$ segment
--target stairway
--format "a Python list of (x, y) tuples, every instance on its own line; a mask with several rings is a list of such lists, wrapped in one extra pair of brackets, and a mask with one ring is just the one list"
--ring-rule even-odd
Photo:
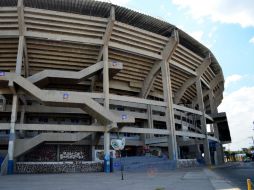
[(38, 145), (44, 142), (74, 142), (79, 141), (87, 137), (93, 133), (87, 133), (83, 132), (85, 133), (42, 133), (32, 138), (28, 139), (16, 139), (15, 144), (15, 151), (14, 156), (17, 157), (33, 148)]
[[(29, 77), (28, 78), (29, 81), (33, 83), (37, 83), (45, 79), (50, 78), (58, 78), (70, 80), (74, 82), (75, 83), (79, 82), (82, 80), (89, 78), (102, 70), (104, 66), (104, 63), (101, 61), (86, 68), (82, 70), (77, 72), (73, 71), (69, 71), (51, 70), (44, 70), (33, 75)], [(111, 61), (112, 62), (108, 62), (109, 70), (109, 74), (113, 75), (120, 71), (123, 67), (123, 64), (119, 62), (115, 62)]]
[(134, 157), (124, 157), (121, 159), (118, 158), (113, 160), (114, 171), (120, 171), (121, 169), (121, 163), (122, 163), (124, 167), (124, 171), (139, 172), (143, 172), (145, 171), (150, 172), (165, 171), (174, 170), (176, 167), (176, 161), (170, 160), (166, 159), (168, 158), (164, 158), (153, 156), (136, 156)]
[(46, 105), (50, 106), (71, 107), (75, 107), (83, 109), (87, 113), (95, 117), (101, 124), (106, 125), (110, 125), (118, 123), (131, 123), (135, 122), (134, 117), (129, 116), (128, 119), (123, 120), (121, 115), (116, 115), (91, 98), (88, 93), (66, 91), (46, 90), (42, 90), (36, 86), (28, 80), (21, 76), (19, 76), (14, 73), (5, 73), (5, 76), (0, 76), (0, 81), (6, 81), (13, 82), (18, 85), (41, 102)]

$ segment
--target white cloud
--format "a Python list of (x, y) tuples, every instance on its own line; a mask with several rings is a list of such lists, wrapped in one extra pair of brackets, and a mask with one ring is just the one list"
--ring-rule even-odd
[(217, 30), (217, 26), (213, 26), (209, 33), (208, 32), (208, 37), (211, 38), (212, 38), (215, 33)]
[(222, 103), (219, 107), (219, 111), (223, 111), (227, 113), (227, 116), (231, 134), (232, 142), (230, 148), (234, 150), (237, 150), (242, 148), (252, 146), (251, 141), (248, 137), (253, 136), (254, 132), (253, 130), (254, 112), (254, 100), (253, 96), (254, 92), (254, 86), (252, 87), (243, 87), (231, 93), (225, 94)]
[(253, 37), (248, 41), (253, 44), (254, 44), (254, 37)]
[(252, 0), (246, 0), (242, 1), (236, 0), (214, 0), (210, 1), (198, 0), (172, 0), (172, 3), (178, 6), (179, 9), (187, 9), (187, 14), (190, 14), (193, 18), (198, 20), (204, 17), (210, 18), (212, 21), (217, 22), (235, 24), (239, 24), (243, 27), (254, 27), (254, 1)]
[(235, 74), (228, 76), (225, 80), (225, 88), (227, 88), (230, 83), (236, 82), (242, 79), (243, 77), (243, 76), (236, 74)]

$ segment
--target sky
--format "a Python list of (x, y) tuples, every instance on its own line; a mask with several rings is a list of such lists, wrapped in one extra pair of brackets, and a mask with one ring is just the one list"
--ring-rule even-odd
[(241, 150), (241, 148), (250, 147), (253, 143), (250, 137), (254, 136), (254, 47), (254, 0), (162, 0), (103, 0), (105, 1), (132, 9), (145, 14), (155, 17), (173, 24), (187, 33), (202, 43), (212, 51), (222, 68), (224, 74), (225, 82), (224, 98), (219, 108), (219, 112), (226, 112), (231, 133), (232, 143), (226, 146), (227, 149), (234, 150)]

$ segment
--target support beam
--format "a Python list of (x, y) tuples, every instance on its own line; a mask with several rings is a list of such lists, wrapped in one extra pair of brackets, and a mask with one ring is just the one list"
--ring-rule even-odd
[(21, 73), (22, 71), (23, 55), (24, 45), (24, 36), (19, 36), (19, 41), (17, 54), (16, 63), (16, 73), (19, 75), (23, 74)]
[[(24, 95), (20, 95), (19, 97), (22, 102), (23, 102), (23, 106), (21, 107), (20, 118), (20, 124), (23, 124), (25, 119), (25, 114), (27, 106), (27, 102)], [(21, 138), (24, 138), (24, 131), (22, 130), (20, 130), (19, 135)]]
[[(160, 71), (161, 66), (163, 62), (164, 61), (157, 61), (153, 66), (151, 70), (148, 74), (143, 84), (140, 95), (141, 98), (145, 98), (146, 99), (149, 94), (150, 91), (156, 78)], [(161, 54), (164, 60), (165, 60), (168, 62), (177, 46), (177, 45), (179, 41), (178, 36), (178, 32), (176, 31), (175, 30), (173, 34), (169, 39), (169, 40), (166, 45)]]
[(14, 152), (15, 136), (15, 126), (17, 118), (17, 113), (18, 99), (17, 95), (13, 95), (12, 106), (11, 120), (10, 127), (9, 141), (8, 146), (8, 158), (9, 158), (8, 162), (7, 173), (9, 174), (13, 174), (14, 172)]
[[(207, 96), (212, 90), (213, 92), (213, 90), (217, 85), (219, 82), (224, 81), (223, 74), (221, 73), (219, 73), (215, 76), (216, 77), (211, 80), (213, 81), (210, 81), (209, 85), (210, 89), (209, 90), (205, 90), (203, 93), (203, 97)], [(198, 97), (194, 98), (193, 103), (195, 106), (197, 103), (197, 98)]]
[(170, 75), (169, 63), (165, 60), (164, 61), (161, 66), (162, 78), (163, 86), (164, 102), (168, 103), (167, 104), (166, 109), (166, 120), (167, 128), (170, 132), (169, 136), (168, 137), (168, 145), (169, 155), (169, 159), (174, 160), (178, 159), (177, 148), (176, 140), (175, 129), (174, 115), (173, 106), (172, 91)]
[[(111, 6), (110, 13), (110, 17), (108, 18), (108, 22), (103, 38), (103, 43), (101, 47), (100, 46), (99, 54), (97, 60), (97, 62), (101, 61), (103, 54), (105, 46), (108, 49), (109, 42), (110, 40), (114, 25), (115, 19), (115, 7), (113, 6)], [(92, 92), (94, 90), (95, 86), (95, 82), (97, 78), (95, 75), (92, 79), (91, 88)]]
[[(154, 128), (153, 121), (153, 113), (152, 106), (151, 105), (147, 105), (147, 111), (148, 123), (148, 127), (149, 129), (153, 129)], [(148, 138), (151, 138), (155, 136), (152, 134), (148, 136), (150, 137)]]
[[(106, 110), (109, 110), (109, 79), (108, 64), (108, 46), (106, 45), (104, 45), (103, 50), (103, 60), (104, 64), (103, 73), (103, 84), (104, 102), (104, 106)], [(108, 173), (110, 172), (110, 164), (109, 160), (110, 154), (110, 134), (107, 130), (107, 126), (105, 126), (104, 139), (104, 156), (105, 160), (104, 165), (105, 172)]]
[[(18, 74), (22, 74), (22, 64), (24, 60), (25, 75), (27, 78), (28, 74), (28, 56), (27, 52), (26, 45), (25, 37), (24, 37), (26, 29), (25, 30), (24, 13), (24, 9), (23, 0), (18, 0), (17, 9), (18, 19), (19, 37), (19, 42), (17, 55), (16, 68), (16, 73)], [(24, 55), (26, 56), (23, 56)]]
[[(224, 162), (224, 158), (223, 147), (220, 141), (219, 140), (219, 134), (218, 127), (217, 123), (213, 123), (214, 135), (214, 137), (219, 141), (216, 144), (216, 152), (215, 156), (217, 156), (217, 164), (223, 164)], [(209, 95), (209, 99), (211, 112), (212, 116), (214, 114), (218, 114), (217, 105), (216, 107), (215, 98), (212, 90), (211, 92), (210, 90)]]
[(197, 76), (196, 77), (192, 77), (187, 80), (178, 90), (174, 97), (174, 100), (176, 104), (178, 104), (183, 96), (187, 89), (198, 80), (200, 79), (203, 74), (209, 66), (211, 62), (211, 58), (209, 53), (209, 56), (205, 58), (201, 64), (197, 69), (196, 72), (197, 72)]
[(29, 61), (27, 49), (26, 39), (24, 39), (24, 62), (25, 76), (26, 78), (29, 77), (30, 73), (29, 72)]
[(115, 7), (113, 6), (111, 6), (110, 13), (110, 17), (108, 18), (108, 22), (105, 33), (104, 32), (103, 41), (103, 45), (101, 46), (97, 60), (97, 62), (101, 61), (101, 60), (103, 53), (103, 48), (104, 46), (108, 46), (110, 40), (114, 25), (115, 19)]
[(209, 143), (208, 138), (206, 125), (205, 110), (203, 99), (202, 88), (202, 86), (200, 78), (196, 82), (197, 96), (199, 108), (202, 113), (201, 119), (201, 126), (202, 132), (205, 136), (203, 145), (204, 149), (204, 153), (205, 161), (206, 165), (211, 165), (211, 160), (210, 156)]
[(0, 93), (0, 101), (1, 99), (0, 104), (0, 111), (5, 111), (6, 105), (6, 98), (2, 95)]

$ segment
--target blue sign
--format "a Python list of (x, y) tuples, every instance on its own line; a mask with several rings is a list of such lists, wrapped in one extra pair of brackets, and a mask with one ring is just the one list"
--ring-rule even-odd
[(68, 99), (69, 95), (68, 93), (64, 93), (63, 95), (63, 99)]
[(122, 120), (125, 120), (129, 117), (127, 115), (123, 114), (122, 116)]
[(121, 167), (121, 163), (119, 162), (114, 162), (113, 166), (116, 168), (120, 168)]
[(113, 66), (117, 66), (118, 63), (115, 61), (113, 61), (112, 64)]
[(5, 72), (4, 71), (0, 71), (0, 76), (5, 76)]

